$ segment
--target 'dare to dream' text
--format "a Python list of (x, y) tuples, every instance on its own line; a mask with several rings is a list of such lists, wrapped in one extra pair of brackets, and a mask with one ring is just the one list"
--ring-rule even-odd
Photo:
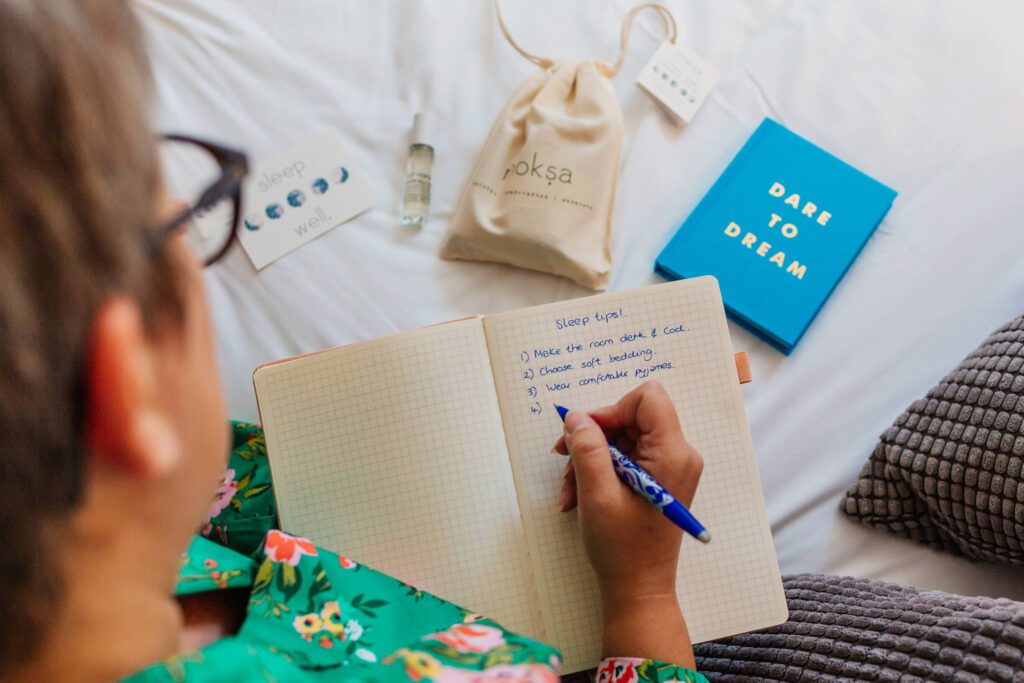
[[(739, 238), (739, 244), (759, 256), (800, 280), (804, 279), (808, 269), (807, 264), (791, 258), (787, 259), (785, 251), (774, 247), (771, 243), (758, 237), (755, 233), (745, 230), (735, 222), (729, 222), (723, 233), (730, 238)], [(783, 199), (782, 203), (798, 211), (803, 223), (809, 224), (812, 230), (827, 226), (832, 216), (830, 212), (822, 210), (813, 202), (801, 199), (798, 193), (787, 193), (783, 183), (774, 182), (767, 192), (774, 198)], [(799, 233), (799, 228), (796, 223), (787, 221), (779, 214), (772, 211), (766, 227), (775, 231), (785, 239), (794, 239)]]

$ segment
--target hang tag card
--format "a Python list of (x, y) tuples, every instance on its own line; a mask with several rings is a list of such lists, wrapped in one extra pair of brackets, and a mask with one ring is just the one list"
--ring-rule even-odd
[(637, 79), (636, 83), (680, 120), (690, 123), (710, 93), (719, 76), (718, 72), (692, 51), (666, 40), (659, 48), (641, 71)]
[(337, 132), (327, 131), (254, 169), (245, 182), (243, 192), (242, 223), (239, 235), (243, 248), (258, 271), (281, 257), (372, 207), (375, 201), (373, 190), (364, 176), (354, 168)]

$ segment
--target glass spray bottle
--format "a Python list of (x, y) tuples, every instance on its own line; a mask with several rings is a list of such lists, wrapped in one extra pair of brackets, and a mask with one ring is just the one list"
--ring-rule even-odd
[(415, 115), (414, 122), (414, 130), (407, 163), (401, 215), (401, 224), (422, 226), (428, 221), (434, 154), (433, 146), (435, 123), (433, 115), (422, 112)]

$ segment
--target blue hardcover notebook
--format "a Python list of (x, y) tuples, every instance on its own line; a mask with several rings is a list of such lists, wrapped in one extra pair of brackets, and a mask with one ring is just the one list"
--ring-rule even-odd
[(676, 279), (713, 274), (719, 281), (725, 306), (730, 315), (786, 354), (790, 353), (878, 224), (888, 211), (897, 193), (770, 119), (765, 119), (659, 255), (654, 269), (665, 278)]

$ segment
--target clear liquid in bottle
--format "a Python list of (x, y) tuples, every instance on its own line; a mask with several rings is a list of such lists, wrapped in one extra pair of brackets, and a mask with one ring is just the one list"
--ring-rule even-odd
[(413, 138), (407, 163), (401, 212), (401, 224), (421, 226), (428, 221), (434, 156), (433, 140), (434, 136), (434, 116), (422, 112), (415, 115)]
[(433, 148), (427, 144), (416, 143), (410, 147), (406, 170), (401, 220), (403, 225), (423, 225), (429, 219), (429, 211), (434, 153)]

